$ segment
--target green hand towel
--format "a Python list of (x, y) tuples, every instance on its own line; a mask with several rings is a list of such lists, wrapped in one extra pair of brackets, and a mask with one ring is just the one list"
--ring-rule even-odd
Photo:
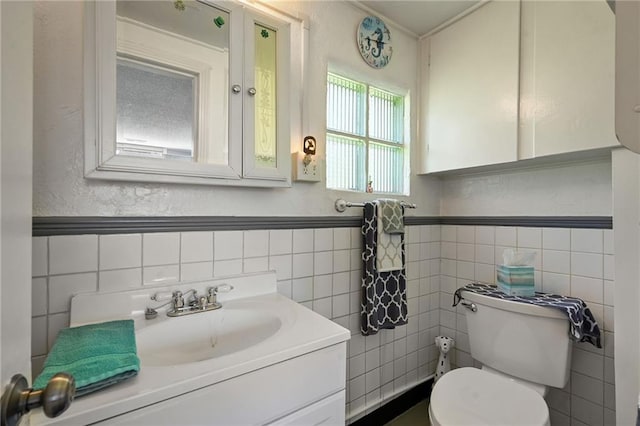
[(33, 385), (34, 389), (43, 389), (51, 377), (59, 372), (65, 372), (70, 374), (75, 378), (77, 391), (75, 396), (81, 396), (116, 383), (137, 374), (140, 368), (140, 363), (136, 351), (134, 325), (132, 320), (120, 320), (63, 329), (58, 335), (53, 347), (47, 356), (42, 373), (36, 379)]

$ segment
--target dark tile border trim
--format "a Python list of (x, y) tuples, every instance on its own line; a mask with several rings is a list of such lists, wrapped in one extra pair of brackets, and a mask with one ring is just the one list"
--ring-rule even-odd
[(579, 228), (602, 229), (613, 229), (613, 218), (610, 216), (510, 216), (488, 216), (484, 217), (480, 216), (476, 217), (458, 216), (444, 216), (440, 218), (440, 224), (451, 225), (501, 226), (541, 227), (560, 228)]
[[(386, 403), (379, 408), (360, 419), (350, 424), (353, 426), (380, 426), (384, 425), (405, 412), (420, 402), (430, 397), (433, 379), (430, 379), (416, 386), (394, 399)], [(424, 424), (427, 424), (428, 411), (425, 411), (425, 415)]]
[(62, 235), (140, 233), (157, 232), (175, 232), (198, 231), (280, 229), (355, 227), (361, 226), (362, 218), (353, 216), (347, 217), (268, 217), (206, 216), (156, 217), (33, 217), (33, 236)]
[[(33, 236), (75, 235), (86, 234), (113, 234), (138, 233), (237, 230), (286, 229), (355, 227), (361, 226), (362, 221), (361, 217), (355, 216), (264, 217), (256, 216), (190, 216), (168, 217), (147, 216), (131, 217), (73, 216), (63, 217), (33, 217)], [(546, 217), (542, 216), (530, 217), (467, 217), (407, 216), (404, 223), (411, 226), (444, 224), (449, 225), (473, 225), (581, 228), (612, 229), (612, 218), (604, 216), (564, 217)]]

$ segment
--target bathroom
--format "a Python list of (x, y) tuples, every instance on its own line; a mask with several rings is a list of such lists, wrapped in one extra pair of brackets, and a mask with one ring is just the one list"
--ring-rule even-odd
[[(455, 366), (473, 366), (463, 311), (451, 306), (454, 290), (473, 280), (494, 283), (496, 266), (505, 247), (536, 251), (536, 289), (584, 298), (604, 332), (602, 350), (583, 343), (574, 345), (570, 383), (563, 389), (553, 389), (546, 398), (552, 424), (634, 424), (637, 409), (639, 328), (637, 279), (638, 233), (638, 161), (634, 153), (603, 140), (603, 148), (550, 156), (548, 161), (529, 160), (441, 173), (427, 173), (424, 131), (428, 95), (424, 38), (361, 3), (345, 1), (275, 1), (272, 7), (300, 21), (304, 38), (304, 85), (299, 89), (301, 109), (290, 105), (292, 127), (299, 136), (315, 136), (321, 162), (326, 136), (327, 71), (406, 93), (409, 116), (406, 120), (409, 163), (402, 200), (417, 206), (407, 210), (406, 235), (409, 324), (366, 337), (359, 333), (360, 227), (361, 209), (352, 207), (339, 214), (333, 204), (340, 198), (359, 203), (379, 197), (374, 193), (327, 189), (324, 177), (308, 182), (294, 180), (289, 187), (267, 188), (93, 179), (86, 178), (85, 62), (84, 4), (80, 2), (39, 2), (28, 4), (2, 2), (2, 231), (2, 383), (19, 371), (35, 379), (59, 330), (70, 325), (69, 299), (73, 294), (116, 291), (228, 275), (276, 270), (278, 292), (351, 330), (346, 362), (346, 421), (355, 422), (407, 391), (431, 379), (439, 353), (433, 342), (436, 335), (449, 335), (457, 341), (450, 358)], [(393, 55), (387, 66), (375, 69), (362, 60), (355, 39), (356, 29), (364, 17), (380, 14), (392, 33)], [(593, 127), (607, 129), (613, 125), (613, 79), (599, 108), (609, 108)], [(526, 123), (516, 124), (512, 144), (532, 133)], [(302, 150), (302, 138), (292, 139), (288, 155)], [(10, 282), (32, 282), (30, 288), (12, 286)], [(517, 158), (533, 158), (532, 152), (519, 152)], [(532, 82), (521, 77), (523, 91)], [(486, 164), (509, 161), (487, 159)], [(608, 52), (613, 62), (613, 44)]]

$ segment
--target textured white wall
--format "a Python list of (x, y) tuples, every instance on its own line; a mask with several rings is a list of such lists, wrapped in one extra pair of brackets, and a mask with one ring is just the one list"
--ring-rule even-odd
[(640, 345), (638, 337), (640, 333), (640, 317), (638, 313), (638, 303), (640, 299), (638, 284), (640, 273), (638, 262), (640, 255), (640, 230), (638, 226), (640, 219), (640, 156), (626, 149), (621, 148), (613, 152), (614, 173), (613, 178), (614, 202), (614, 245), (616, 254), (615, 265), (615, 299), (616, 303), (615, 318), (616, 333), (625, 338), (617, 338), (615, 348), (616, 361), (615, 363), (617, 424), (635, 424), (638, 412), (638, 394), (640, 390), (638, 361), (640, 357)]
[(579, 163), (543, 166), (532, 168), (482, 173), (446, 178), (442, 181), (441, 214), (445, 216), (579, 216), (599, 215), (608, 216), (612, 215), (612, 193), (611, 162), (610, 158)]
[[(82, 2), (37, 2), (35, 12), (34, 81), (34, 216), (115, 215), (326, 215), (337, 214), (333, 207), (334, 200), (341, 197), (353, 201), (361, 201), (371, 197), (366, 194), (347, 193), (326, 190), (323, 183), (295, 183), (291, 189), (257, 189), (129, 183), (113, 183), (84, 180), (83, 173), (82, 19)], [(358, 76), (409, 90), (411, 98), (411, 140), (416, 142), (417, 84), (417, 40), (391, 27), (394, 49), (392, 61), (384, 70), (373, 70), (362, 60), (356, 48), (355, 36), (357, 24), (367, 14), (344, 2), (309, 1), (305, 2), (277, 3), (279, 7), (301, 12), (310, 17), (309, 83), (305, 101), (309, 109), (309, 133), (316, 136), (320, 144), (324, 145), (326, 81), (326, 71), (329, 62)], [(409, 214), (438, 215), (439, 183), (436, 178), (418, 177), (413, 174), (411, 180), (411, 201), (418, 204), (419, 209)], [(357, 208), (345, 214), (359, 215)], [(414, 143), (412, 153), (417, 151)]]

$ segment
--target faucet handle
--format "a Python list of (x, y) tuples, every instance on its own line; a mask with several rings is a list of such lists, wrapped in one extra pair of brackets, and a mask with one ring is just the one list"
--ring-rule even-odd
[(174, 309), (176, 309), (184, 307), (184, 300), (183, 295), (181, 291), (176, 291), (174, 292), (173, 293), (173, 301)]
[(216, 293), (226, 293), (230, 292), (234, 288), (232, 285), (226, 284), (222, 284), (212, 288), (214, 289)]
[(207, 306), (208, 302), (208, 298), (204, 296), (200, 296), (202, 297), (197, 298), (196, 305), (197, 308), (201, 309), (205, 309)]
[(214, 287), (209, 287), (207, 290), (207, 300), (209, 304), (217, 303), (217, 294), (220, 293), (225, 293), (230, 292), (233, 288), (234, 287), (228, 284), (222, 284)]
[(151, 300), (159, 302), (166, 301), (171, 299), (174, 297), (174, 293), (168, 292), (169, 291), (165, 292), (158, 292), (154, 294), (150, 297)]
[(216, 288), (212, 287), (209, 287), (207, 290), (207, 301), (210, 305), (211, 304), (217, 303), (216, 296)]

